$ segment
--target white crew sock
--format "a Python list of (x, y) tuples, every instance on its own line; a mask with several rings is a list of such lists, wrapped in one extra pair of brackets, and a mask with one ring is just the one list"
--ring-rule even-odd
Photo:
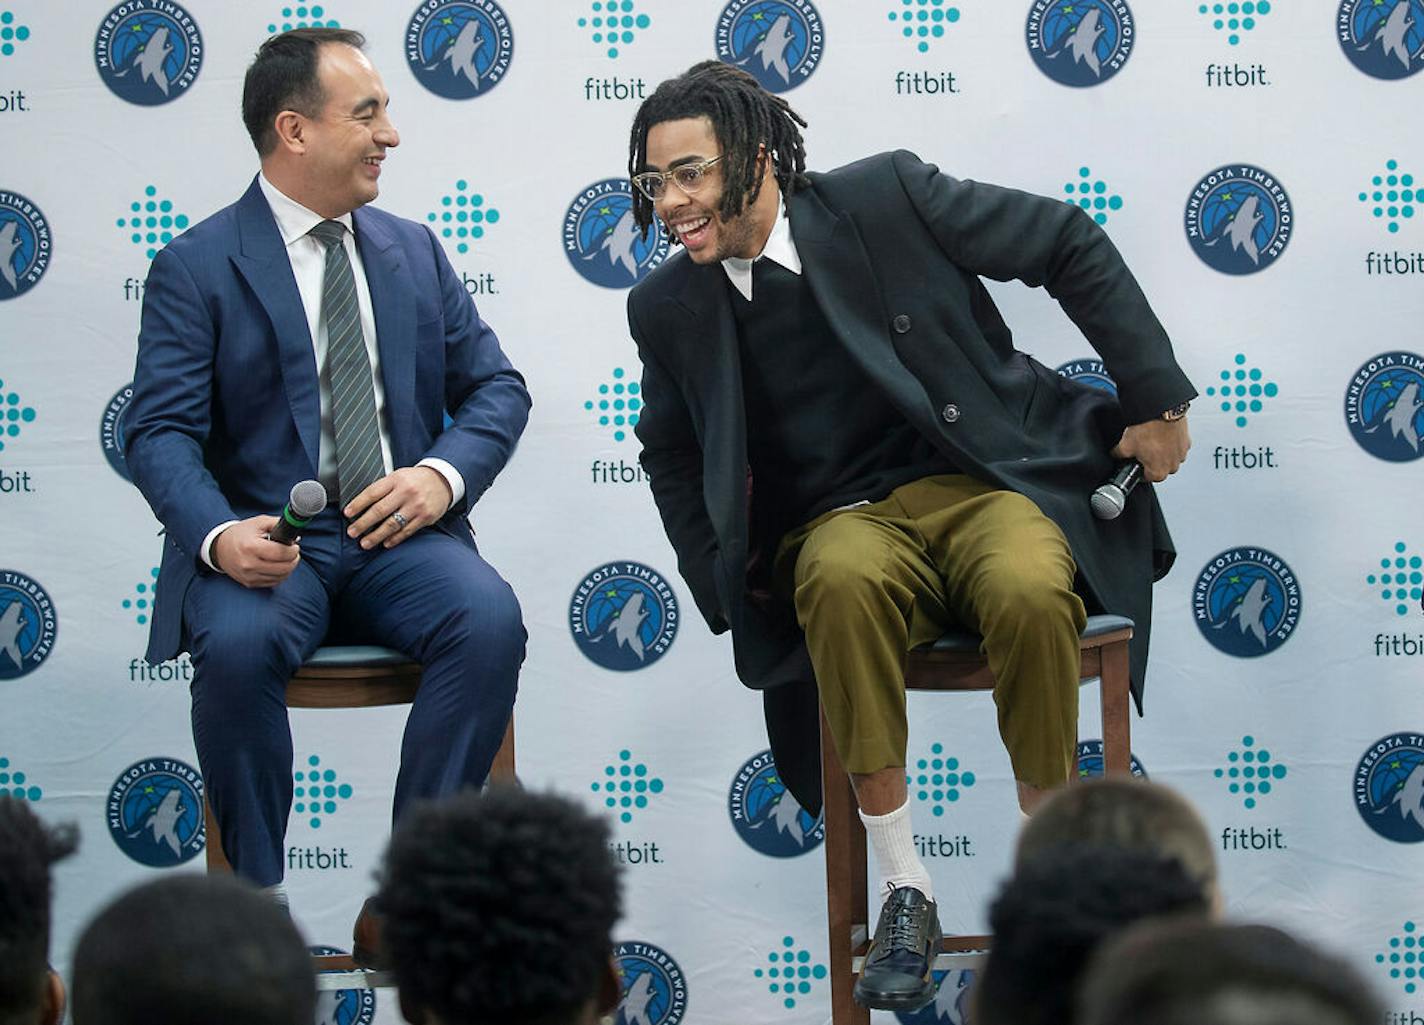
[(279, 906), (284, 909), (289, 909), (289, 902), (284, 883), (278, 883), (263, 889), (263, 892), (275, 902)]
[(903, 806), (885, 815), (869, 815), (862, 811), (858, 812), (867, 834), (883, 884), (881, 892), (886, 895), (891, 889), (909, 886), (920, 890), (928, 899), (933, 900), (933, 888), (930, 876), (914, 845), (909, 802), (908, 798)]

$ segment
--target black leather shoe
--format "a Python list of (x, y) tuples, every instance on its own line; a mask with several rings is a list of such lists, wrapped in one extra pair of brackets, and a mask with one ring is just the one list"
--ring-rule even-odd
[(381, 938), (383, 930), (384, 919), (376, 908), (374, 898), (367, 898), (360, 912), (353, 928), (352, 958), (357, 967), (375, 970), (388, 970), (389, 966), (382, 947)]
[(938, 921), (936, 904), (914, 887), (893, 889), (883, 905), (873, 940), (854, 988), (854, 1000), (866, 1008), (914, 1013), (934, 998), (936, 987), (932, 972), (934, 959), (941, 946), (942, 932)]

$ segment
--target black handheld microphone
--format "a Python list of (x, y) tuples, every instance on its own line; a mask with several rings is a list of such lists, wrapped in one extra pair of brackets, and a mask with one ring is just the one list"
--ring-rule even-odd
[(1103, 520), (1111, 520), (1117, 518), (1123, 511), (1128, 496), (1142, 479), (1144, 469), (1139, 462), (1133, 461), (1122, 465), (1110, 480), (1097, 488), (1089, 500), (1094, 515)]
[(323, 485), (317, 480), (305, 480), (294, 485), (289, 496), (289, 501), (282, 511), (277, 523), (268, 534), (269, 540), (288, 545), (295, 543), (301, 529), (327, 506), (327, 494)]

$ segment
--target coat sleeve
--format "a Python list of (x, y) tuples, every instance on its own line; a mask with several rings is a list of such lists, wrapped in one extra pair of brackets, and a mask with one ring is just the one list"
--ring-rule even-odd
[(210, 432), (216, 335), (214, 320), (192, 275), (172, 246), (158, 252), (149, 271), (143, 304), (132, 399), (126, 423), (125, 460), (134, 481), (175, 544), (197, 562), (203, 538), (218, 524), (238, 518), (204, 463), (204, 447)]
[(630, 328), (643, 367), (641, 389), (643, 405), (634, 431), (642, 446), (640, 461), (650, 480), (651, 489), (668, 537), (677, 556), (679, 571), (713, 633), (725, 632), (729, 625), (716, 588), (718, 547), (704, 498), (703, 458), (688, 408), (677, 386), (655, 356), (643, 333), (636, 311), (636, 295), (630, 294), (627, 308)]
[(523, 377), (514, 369), (502, 351), (495, 333), (480, 317), (473, 302), (457, 278), (435, 236), (426, 228), (436, 267), (445, 328), (445, 402), (452, 421), (423, 456), (446, 460), (462, 475), (466, 492), (453, 511), (466, 514), (507, 463), (527, 423), (531, 402)]
[(1016, 280), (1048, 290), (1102, 358), (1119, 389), (1119, 398), (1127, 423), (1144, 422), (1197, 394), (1175, 359), (1168, 336), (1108, 235), (1082, 209), (1056, 199), (950, 177), (905, 150), (892, 156), (892, 167), (916, 212), (950, 260), (970, 273), (1001, 281)]

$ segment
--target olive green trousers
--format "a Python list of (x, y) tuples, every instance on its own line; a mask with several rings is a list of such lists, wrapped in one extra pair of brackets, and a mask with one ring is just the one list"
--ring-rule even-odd
[(1068, 782), (1075, 764), (1081, 632), (1086, 620), (1084, 605), (1072, 588), (1076, 567), (1063, 532), (1030, 499), (959, 474), (927, 477), (902, 486), (878, 502), (830, 511), (787, 533), (778, 547), (774, 569), (778, 588), (791, 596), (807, 640), (822, 703), (840, 758), (849, 772), (860, 774), (905, 765), (908, 728), (904, 678), (907, 651), (937, 639), (953, 624), (976, 631), (996, 682), (993, 694), (1000, 732), (1018, 781), (1043, 789)]

